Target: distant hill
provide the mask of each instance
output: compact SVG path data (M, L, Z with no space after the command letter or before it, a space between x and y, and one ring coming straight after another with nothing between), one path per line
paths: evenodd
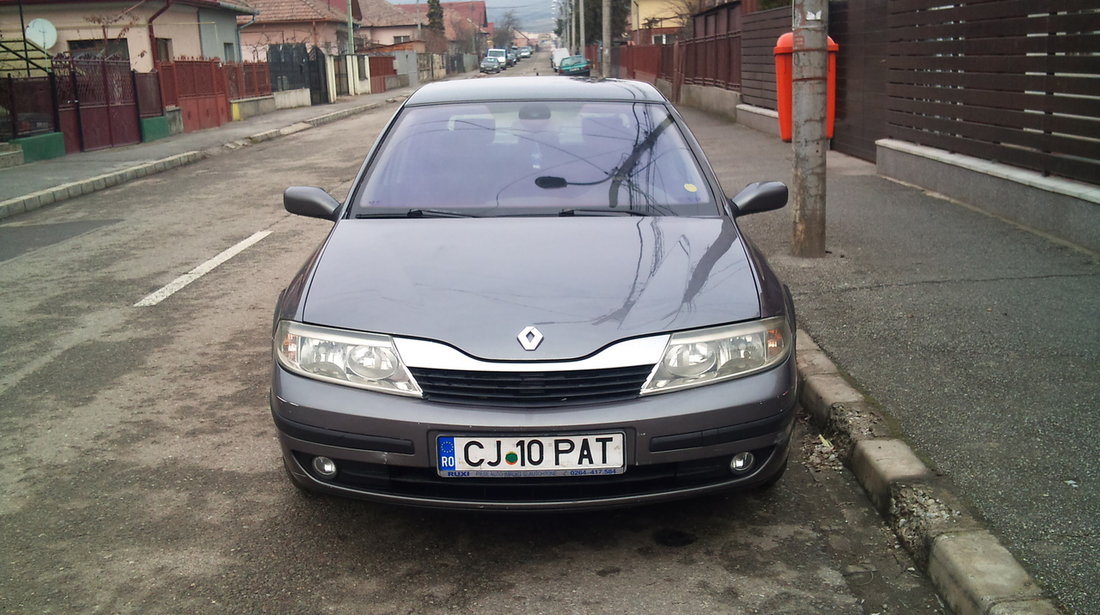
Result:
M489 22L499 22L508 10L512 10L520 22L522 31L535 33L546 32L552 32L556 26L556 22L552 13L552 3L548 0L486 0L486 6ZM416 0L389 0L394 4L417 4ZM427 4L426 0L421 0L422 4Z

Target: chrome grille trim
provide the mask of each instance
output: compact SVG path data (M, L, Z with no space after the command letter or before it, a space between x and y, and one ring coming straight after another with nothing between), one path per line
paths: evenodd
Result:
M653 336L623 341L611 345L591 356L576 360L544 361L511 361L507 362L487 361L472 357L450 346L437 342L407 338L393 337L394 343L405 365L411 368L418 368L489 372L559 372L609 369L658 364L670 337L669 333Z

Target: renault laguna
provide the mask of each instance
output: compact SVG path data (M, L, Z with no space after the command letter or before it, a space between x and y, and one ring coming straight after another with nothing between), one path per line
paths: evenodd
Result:
M654 87L633 81L518 77L433 83L420 88L400 107L368 153L343 203L316 187L290 187L284 193L284 207L291 213L334 221L331 232L278 298L272 333L274 355L270 405L289 479L305 490L415 506L516 510L578 509L635 505L774 483L786 469L796 400L795 323L790 293L738 227L738 217L784 207L788 190L779 182L756 182L728 199L680 114Z

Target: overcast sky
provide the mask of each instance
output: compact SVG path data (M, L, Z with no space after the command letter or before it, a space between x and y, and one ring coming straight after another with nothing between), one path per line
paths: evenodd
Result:
M486 0L488 20L492 22L500 21L506 11L512 10L518 19L524 31L536 33L545 32L552 32L555 26L552 0ZM414 4L417 0L389 0L394 4ZM426 6L427 0L420 0Z

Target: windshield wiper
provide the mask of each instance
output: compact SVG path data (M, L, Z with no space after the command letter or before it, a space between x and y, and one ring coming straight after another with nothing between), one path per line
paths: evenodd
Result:
M478 216L472 214L453 211L429 209L408 209L410 210L386 211L381 211L361 213L356 215L356 219L375 218L473 218Z
M613 216L620 215L645 217L650 215L640 211L621 209L585 208L572 208L562 210L557 214L562 217L573 216Z
M474 218L479 216L462 212L443 210L429 209L410 209L407 213L407 217L414 218L425 218L429 217L438 218Z

